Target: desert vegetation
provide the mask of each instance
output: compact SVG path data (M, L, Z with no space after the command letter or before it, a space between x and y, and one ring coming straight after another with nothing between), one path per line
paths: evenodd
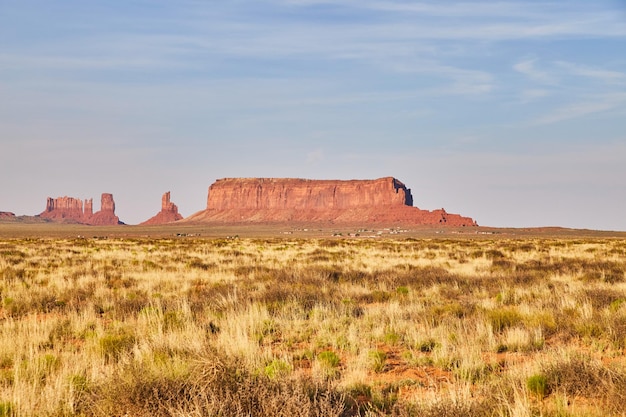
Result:
M65 239L2 239L0 245L0 416L546 416L594 416L623 415L626 398L626 241L615 239L340 239Z

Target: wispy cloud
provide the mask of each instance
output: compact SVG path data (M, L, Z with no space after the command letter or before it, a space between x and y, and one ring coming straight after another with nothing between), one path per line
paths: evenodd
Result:
M621 37L626 35L626 28L619 16L607 11L600 4L578 1L572 1L567 3L515 1L462 1L444 2L388 0L276 0L278 4L303 7L314 6L324 6L329 9L336 8L340 10L367 11L378 14L392 14L399 21L394 25L398 31L406 32L402 27L402 22L420 20L418 27L414 27L412 33L421 39L493 40L498 41L518 39L562 38L581 36Z
M268 60L276 59L299 60L358 60L366 62L392 59L397 60L426 56L439 60L446 50L440 42L457 42L459 50L468 49L467 45L478 42L501 42L512 40L584 37L626 37L626 26L621 18L598 7L584 6L585 2L575 2L575 6L564 6L558 3L509 1L435 2L386 0L299 0L266 0L261 3L268 10L260 16L245 12L247 3L234 2L228 5L217 5L200 2L185 2L188 13L175 13L171 16L136 16L132 23L142 29L113 33L102 22L93 28L81 27L71 40L50 38L25 51L21 45L8 46L2 59L3 67L38 67L42 69L73 68L77 70L125 68L158 69L179 68L204 69L224 59L238 58ZM517 64L529 75L547 79L534 69L530 60ZM289 13L289 8L305 8L311 6L325 6L296 13Z
M555 78L547 72L537 69L535 65L536 59L527 59L517 63L513 65L513 69L518 72L526 76L535 81L546 84L552 84L556 82Z
M600 96L590 97L584 101L580 101L562 106L539 118L532 123L535 125L545 125L583 117L591 115L611 111L626 106L626 93L608 93Z
M300 7L319 6L334 7L342 9L351 9L372 10L378 12L389 12L406 15L419 15L431 17L460 17L466 20L473 17L518 20L533 20L545 22L558 19L562 22L576 19L579 23L591 21L607 20L616 22L620 20L612 13L607 13L599 4L595 4L584 1L572 1L565 5L559 2L497 1L450 1L442 2L438 1L374 0L268 0L268 3Z
M563 61L556 61L556 64L570 73L574 75L586 77L607 83L622 83L626 82L626 73L617 71L610 70L567 62Z
M441 84L434 88L427 89L428 94L443 94L464 95L485 94L491 92L494 87L494 75L484 70L468 69L445 64L432 60L406 59L389 62L385 61L379 61L378 65L397 73L408 74L417 74L430 77L441 80Z
M169 59L152 57L132 56L123 57L118 55L109 57L97 56L83 56L81 57L68 55L64 56L57 56L41 54L37 56L18 54L0 54L0 68L16 70L22 70L45 69L50 71L61 70L86 71L95 70L142 70L159 68L180 69L186 67L185 64Z

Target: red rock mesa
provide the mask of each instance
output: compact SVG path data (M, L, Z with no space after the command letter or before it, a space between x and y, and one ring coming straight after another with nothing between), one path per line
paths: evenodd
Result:
M85 223L91 215L86 216L83 207L83 201L72 197L63 197L53 198L49 197L47 198L46 209L38 216L55 221L66 222ZM84 203L88 203L86 199Z
M157 225L169 223L177 221L183 218L178 212L178 208L175 204L170 201L170 193L169 191L162 195L162 202L161 211L151 218L140 224L145 225Z
M53 221L94 225L113 225L122 224L119 219L115 214L115 205L112 194L103 193L101 197L101 210L93 214L93 203L92 199L83 201L72 197L64 197L52 198L48 197L47 201L46 208L39 216Z
M320 180L269 178L228 178L218 180L209 187L206 210L198 212L184 220L190 222L243 223L266 222L316 222L403 225L432 225L473 226L477 223L470 218L448 213L444 210L427 211L412 206L413 198L410 191L403 183L392 177L387 177L374 180Z

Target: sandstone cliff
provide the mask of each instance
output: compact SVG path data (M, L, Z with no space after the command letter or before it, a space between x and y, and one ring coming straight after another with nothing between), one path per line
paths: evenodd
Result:
M112 194L103 193L101 197L101 210L93 214L93 203L91 199L83 201L72 197L64 197L52 198L48 197L45 210L38 217L59 222L76 223L92 225L116 225L121 223L115 213L115 205Z
M169 223L177 221L183 218L178 212L178 208L175 204L170 201L170 193L168 190L162 197L161 211L151 218L140 224L145 225L157 225Z
M387 177L374 180L316 180L269 178L230 178L218 180L209 187L206 210L197 213L184 220L190 222L216 222L220 223L261 222L314 222L376 224L431 225L471 226L477 224L470 218L448 213L444 209L432 211L422 210L412 206L413 198L410 191L403 183L392 177Z
M264 178L247 178L241 179L229 178L218 180L210 186L207 202L207 210L248 209L302 209L306 210L325 209L343 209L373 206L399 206L412 204L412 197L410 191L399 181L393 178L384 178L377 180L354 180L348 181Z

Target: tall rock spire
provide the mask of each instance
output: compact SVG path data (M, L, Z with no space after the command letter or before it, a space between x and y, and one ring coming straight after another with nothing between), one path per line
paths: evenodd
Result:
M177 221L183 218L178 212L178 208L175 204L170 201L170 191L164 193L162 197L161 207L161 211L151 218L140 224L143 225L156 225L169 223Z

